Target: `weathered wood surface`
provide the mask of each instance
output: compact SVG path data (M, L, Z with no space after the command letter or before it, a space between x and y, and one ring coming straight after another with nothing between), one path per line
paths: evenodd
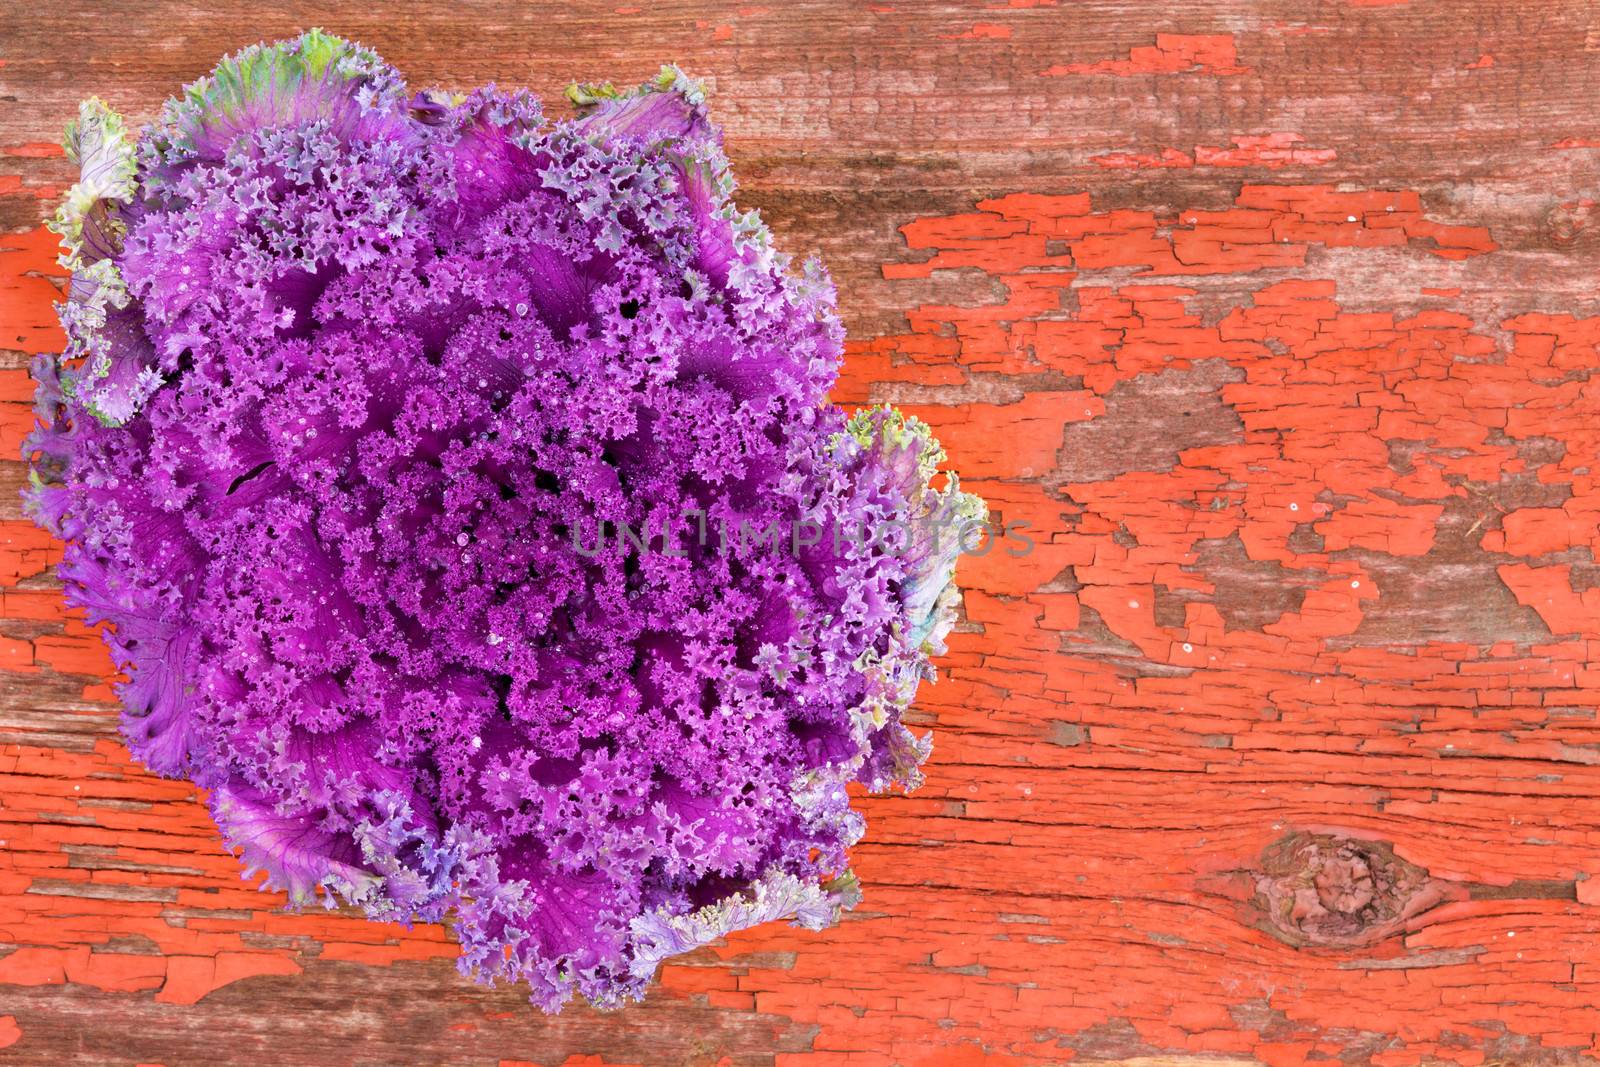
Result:
M442 930L379 928L340 914L288 916L239 878L190 788L141 774L118 744L99 639L59 610L51 544L19 517L20 465L0 464L0 1063L32 1064L837 1064L1266 1063L1572 1063L1600 1057L1600 310L1600 17L1582 0L1118 2L623 4L236 5L12 3L0 15L0 454L13 455L28 425L26 355L60 344L49 306L59 280L41 218L70 176L53 142L79 96L95 91L137 117L234 47L318 24L375 46L419 84L527 83L552 102L570 78L638 81L668 59L709 80L747 203L761 207L789 249L821 249L835 274L853 341L841 399L904 402L933 422L971 484L1040 540L1030 557L968 560L966 622L921 710L937 741L927 786L912 797L867 800L870 834L856 852L867 901L837 930L761 929L666 967L649 1001L616 1014L537 1015L514 990L481 990L455 974Z

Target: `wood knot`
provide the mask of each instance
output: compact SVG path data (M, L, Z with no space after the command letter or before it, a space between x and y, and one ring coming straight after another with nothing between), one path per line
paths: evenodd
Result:
M1465 897L1465 887L1433 878L1428 871L1397 856L1390 843L1332 833L1292 832L1263 851L1254 878L1254 894L1249 906L1260 916L1256 925L1284 942L1301 947L1349 948L1369 945L1406 931L1415 917L1445 901Z
M1550 243L1558 247L1567 247L1575 244L1581 235L1593 224L1598 203L1590 198L1558 203L1547 212L1544 221L1544 231Z

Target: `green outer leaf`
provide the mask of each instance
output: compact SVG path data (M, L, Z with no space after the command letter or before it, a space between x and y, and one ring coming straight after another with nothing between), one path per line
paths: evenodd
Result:
M691 105L702 105L705 100L705 89L702 82L689 76L674 64L664 64L656 77L632 89L620 90L611 82L569 83L564 92L571 103L581 111L608 100L633 97L653 92L678 92Z
M207 112L234 116L246 104L274 90L291 90L302 81L322 78L337 59L358 53L356 47L342 39L313 28L296 38L267 45L254 45L224 59L212 73L185 87L183 100Z
M93 384L110 372L111 360L103 331L109 310L128 305L127 287L112 257L119 251L126 230L118 208L132 201L137 192L135 148L123 118L96 96L80 102L78 118L67 125L62 141L68 158L80 165L80 180L72 186L47 227L61 237L63 251L57 262L73 274L61 315L69 336L68 356L83 356L83 365L75 372L61 373L62 392L80 398L93 416L106 425L118 425L122 420L100 409L93 394Z
M134 147L122 117L97 97L90 97L79 104L79 118L67 124L62 141L68 158L80 166L80 180L72 186L47 227L60 236L65 250L59 262L73 272L103 258L94 248L84 255L86 237L100 236L93 231L101 229L119 242L123 224L110 212L113 205L131 202L135 191L135 168Z
M727 934L783 918L791 919L793 925L817 931L837 923L842 911L855 907L861 896L857 876L848 871L822 884L806 881L774 867L741 891L686 913L674 914L661 907L634 918L630 927L636 941L631 969L636 977L649 978L662 960L696 948Z
M199 138L215 128L225 128L240 121L250 108L266 103L284 115L305 102L301 91L316 84L333 85L357 80L367 83L359 89L364 108L405 91L398 74L371 50L316 28L291 39L253 45L223 59L212 72L185 86L181 94L166 101L159 121L147 131L148 148L156 158L169 162L181 161L194 153ZM148 176L151 189L157 189L164 181L158 168Z

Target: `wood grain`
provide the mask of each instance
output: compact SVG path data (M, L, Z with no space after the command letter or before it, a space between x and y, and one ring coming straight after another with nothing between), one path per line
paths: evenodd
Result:
M932 421L969 483L1038 541L1029 556L967 559L965 621L919 714L936 738L928 785L911 797L866 799L865 904L831 932L757 929L667 966L649 1000L618 1013L537 1014L514 989L483 990L456 975L444 930L378 927L339 913L293 916L240 880L189 787L144 775L120 747L99 636L62 612L50 568L59 552L15 508L20 464L0 461L0 1063L655 1065L1379 1064L1570 1064L1600 1055L1600 227L1600 17L1583 2L1316 0L1148 4L1030 0L967 3L847 3L262 5L0 5L0 454L14 454L29 425L27 355L61 343L49 306L60 280L40 219L72 176L53 143L80 96L95 92L136 117L239 45L319 25L374 46L418 85L527 84L557 108L567 80L639 81L670 60L708 81L747 204L760 207L786 247L826 256L852 338L840 401L894 400Z

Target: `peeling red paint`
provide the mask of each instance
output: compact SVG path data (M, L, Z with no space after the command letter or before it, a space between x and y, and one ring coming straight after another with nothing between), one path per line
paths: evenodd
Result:
M59 351L66 341L52 307L61 294L49 278L63 275L56 261L60 250L55 235L41 227L24 234L0 234L0 347L16 349L29 354L47 351ZM0 427L0 449L11 435Z
M1443 258L1462 259L1490 252L1497 246L1485 228L1443 224L1425 217L1415 194L1336 191L1328 186L1271 186L1246 184L1230 208L1181 211L1170 221L1158 220L1152 213L1123 211L1089 212L1087 198L1066 195L1041 210L1035 197L1034 217L1006 209L911 223L903 228L910 249L938 248L934 255L921 261L886 266L884 274L891 278L927 277L935 269L976 268L1007 272L1015 302L1054 301L1040 287L1072 284L1070 273L1055 277L1008 272L1042 268L1083 269L1139 268L1140 273L1167 275L1229 274L1303 265L1308 247L1384 247L1414 242ZM975 309L971 314L1007 317L1025 307L1016 302L1001 309ZM1054 255L1047 249L1050 241L1062 241L1065 250Z
M1245 135L1233 137L1231 147L1196 145L1192 154L1165 147L1158 152L1113 152L1090 157L1096 165L1110 169L1186 169L1196 167L1257 167L1271 170L1292 166L1324 166L1337 160L1337 150L1302 147L1303 138L1293 133L1273 133L1259 136Z
M1012 36L1012 27L1003 24L991 23L975 23L970 29L961 33L940 35L941 39L952 40L1006 40Z
M1109 169L1141 170L1146 169L1190 169L1196 164L1193 155L1171 148L1163 148L1158 152L1131 152L1123 151L1100 154L1090 158L1096 165Z
M47 143L30 143L0 148L0 156L7 156L17 158L56 158L65 154L61 144L45 142Z
M1236 167L1257 166L1272 169L1288 166L1321 166L1334 162L1338 157L1335 149L1302 147L1303 138L1296 133L1279 132L1256 136L1239 136L1232 138L1232 148L1197 146L1195 150L1195 163L1201 166Z
M1084 63L1055 64L1040 72L1047 76L1086 75L1110 75L1123 77L1147 74L1197 73L1219 76L1245 74L1250 68L1238 64L1234 37L1229 34L1196 35L1159 33L1152 46L1134 46L1125 59L1110 59Z

